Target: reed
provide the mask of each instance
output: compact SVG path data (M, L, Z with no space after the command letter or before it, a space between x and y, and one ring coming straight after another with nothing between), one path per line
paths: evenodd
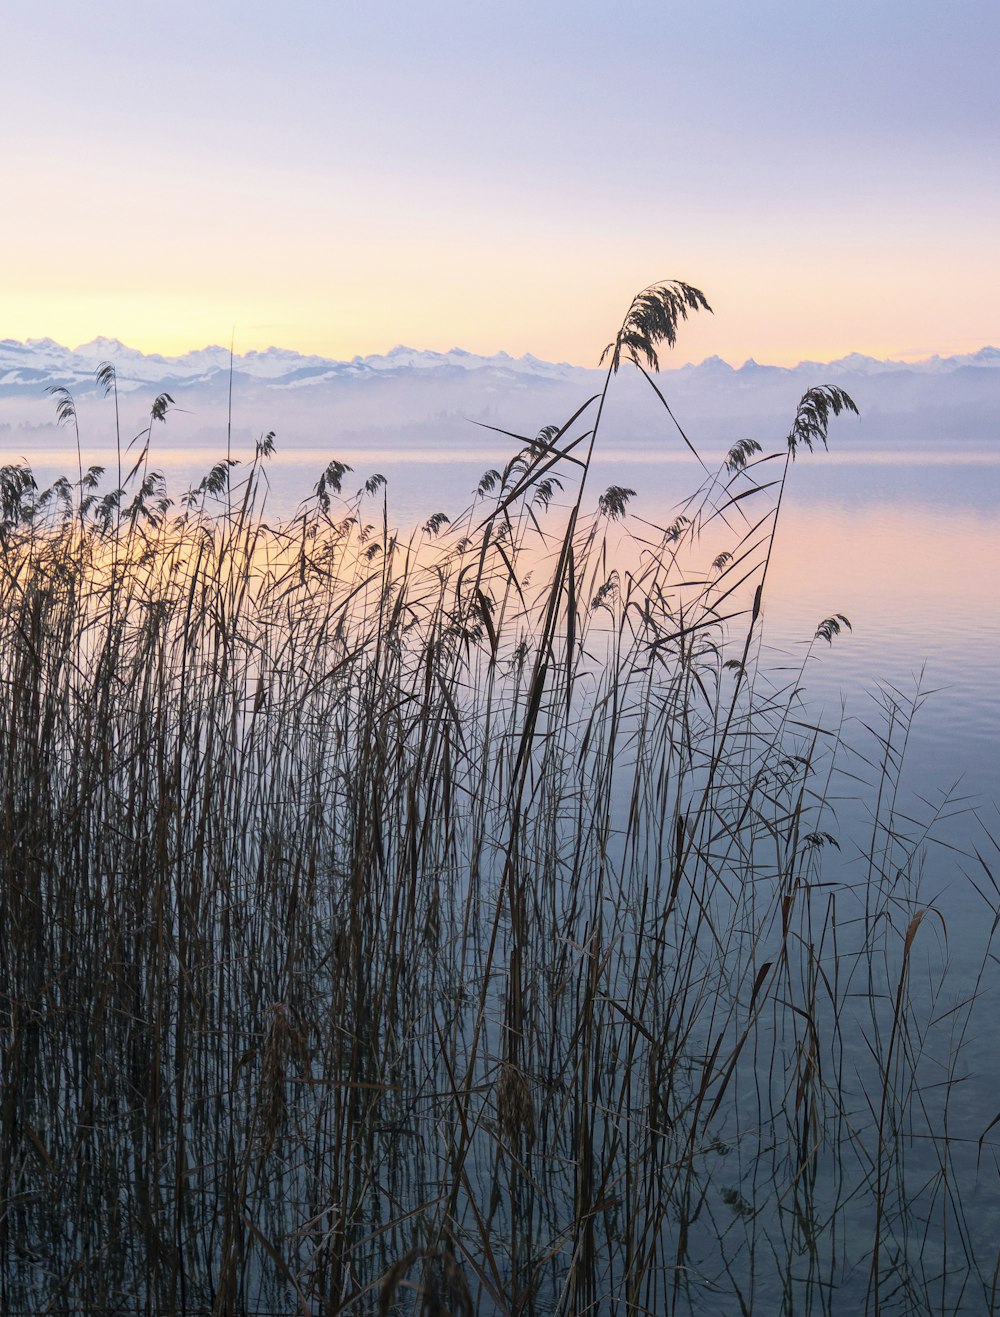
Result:
M605 386L566 422L520 437L504 468L487 471L468 511L404 534L392 528L385 482L376 475L345 497L349 467L332 461L294 518L272 525L262 513L272 435L242 468L230 454L174 506L152 462L154 425L169 422L170 397L156 398L130 473L103 494L97 468L40 492L26 466L0 469L0 1063L0 1305L8 1313L742 1313L993 1311L996 1260L960 1193L974 1179L967 1125L956 1111L964 1045L990 965L962 1000L950 1003L941 965L924 947L942 916L921 903L923 825L902 818L896 796L912 702L883 690L878 753L846 765L871 811L866 838L840 836L830 787L845 752L838 729L810 722L797 680L775 680L759 661L767 568L796 454L827 442L830 420L855 406L842 390L820 386L804 396L778 452L742 439L663 528L629 517L630 489L591 490L605 402L620 368L641 370L670 431L696 452L655 379L659 351L707 301L695 288L667 282L641 292L608 350ZM979 878L985 907L997 899L987 853ZM839 864L837 847L862 852L865 874ZM833 643L847 619L822 620L815 639Z

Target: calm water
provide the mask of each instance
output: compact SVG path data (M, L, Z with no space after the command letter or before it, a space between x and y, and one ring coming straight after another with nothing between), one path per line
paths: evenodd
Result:
M838 716L843 697L849 718L863 716L868 693L884 680L905 693L926 692L915 727L908 777L914 791L942 791L955 787L985 807L996 799L1000 769L1000 454L975 449L958 451L952 461L931 453L901 461L883 453L802 455L792 469L769 578L764 617L769 663L797 667L819 621L833 613L845 614L854 629L815 649L806 680L811 703ZM486 449L480 454L425 451L415 456L390 452L349 454L360 478L375 470L387 476L391 511L398 525L411 524L440 509L452 514L465 507L483 469L502 461ZM667 524L697 480L696 467L685 461L627 451L598 457L592 479L592 500L611 482L637 490L632 511L660 525ZM291 465L300 469L303 487L317 460L312 455L296 454ZM290 507L290 484L276 484L276 506ZM347 476L345 492L362 482Z
M830 783L831 808L822 823L841 845L832 867L847 887L841 911L846 949L866 910L863 857L870 839L869 787L875 787L888 709L914 709L896 803L906 837L929 836L922 858L905 876L906 900L940 912L922 926L910 995L931 1028L909 1044L929 1072L924 1125L933 1128L946 1090L952 1134L958 1141L953 1163L969 1217L969 1238L982 1256L990 1256L1000 1232L1000 1211L993 1131L980 1158L977 1141L997 1113L1000 1071L994 1039L998 1000L996 960L983 960L995 911L978 851L1000 882L989 836L1000 837L996 800L1000 771L1000 694L998 690L1000 543L1000 461L990 452L954 448L947 462L932 452L903 462L883 453L805 454L792 470L765 595L762 664L777 689L803 685L800 718L845 746ZM464 508L485 468L502 465L504 453L482 441L464 450L302 452L278 454L272 474L271 516L287 518L331 455L350 461L356 470L344 480L348 496L374 471L387 476L390 521L412 526L438 510L454 515ZM759 1177L768 1175L768 1130L753 1123L766 1105L752 1074L744 1077L741 1103L720 1117L720 1148L744 1146L750 1153L720 1151L720 1181L732 1195L732 1225L719 1209L706 1234L706 1257L721 1232L737 1237ZM612 482L639 491L631 505L634 514L662 527L699 479L693 463L622 449L599 457L592 476L591 501ZM872 1070L863 1031L846 1020L841 1052L845 1110L863 1113ZM852 1176L835 1158L867 1155L848 1140L824 1161L810 1200L814 1211L837 1216L840 1177ZM842 1250L861 1259L829 1311L866 1304L866 1206L856 1205L860 1243L847 1239ZM164 463L176 494L208 464L189 453L175 453ZM983 996L974 1028L961 1039L947 1031L974 990ZM820 620L836 613L849 617L852 628L827 643L810 643ZM934 1092L933 1069L951 1056L962 1043L956 1086ZM935 1176L934 1147L915 1149L909 1162L917 1181ZM780 1280L757 1277L757 1301L781 1307ZM898 964L887 958L882 1000L889 999ZM362 519L380 520L381 502L361 503ZM863 1027L869 999L858 983L858 1021ZM762 1087L785 1082L781 1074L755 1080ZM748 1263L734 1243L736 1275ZM927 1257L945 1246L928 1234ZM966 1310L982 1311L981 1290ZM692 1229L692 1255L698 1252L697 1229Z
M865 447L863 435L833 426L830 452L803 453L791 472L765 599L764 663L777 669L776 679L799 668L818 621L834 613L845 614L854 630L813 648L805 683L811 713L838 722L845 716L849 742L866 748L874 692L886 682L903 697L922 695L906 758L905 785L913 796L933 808L949 793L981 811L984 822L997 833L996 797L1000 775L1000 596L1000 451L956 438L898 453ZM483 471L504 465L514 446L470 424L468 444L460 448L377 448L335 444L331 450L280 448L269 469L271 488L265 516L276 520L290 517L332 456L352 464L342 490L351 499L373 472L386 475L390 524L414 527L436 511L455 518L468 506ZM630 506L634 513L659 526L669 523L702 475L674 440L654 449L615 444L597 452L590 488L590 504L612 482L638 491ZM154 454L175 499L221 455L186 447ZM58 433L60 448L26 453L42 480L76 468L67 432ZM115 470L115 454L93 447L83 458ZM966 819L953 820L944 831L949 840L972 837ZM381 500L360 504L361 520L382 521Z
M997 1113L1000 1070L994 1035L1000 996L996 960L989 957L988 938L998 907L977 855L1000 877L990 838L1000 838L1000 669L1000 462L994 453L969 448L946 461L931 451L904 462L884 453L802 455L792 469L765 598L762 661L778 687L795 680L808 651L801 718L841 733L844 748L829 788L833 809L823 821L842 847L826 871L858 885L856 907L843 915L860 923L866 906L864 854L871 839L870 805L890 709L913 710L896 802L906 836L929 838L906 881L906 900L932 907L941 918L925 920L913 959L912 998L929 1027L922 1042L928 1129L949 1125L957 1139L954 1168L967 1206L974 1246L990 1256L1000 1231L1000 1179L988 1149L981 1160L974 1145ZM388 477L391 494L415 521L433 510L463 507L485 463L475 456L426 453L415 461L374 454L371 463ZM695 468L686 462L631 451L603 457L593 473L592 499L611 482L635 489L634 513L662 526L671 521L683 496L698 482ZM860 983L856 1032L845 1022L845 1085L858 1112L864 1112L871 1078L870 1022ZM942 1076L958 1037L946 1021L975 990L982 1000L965 1036L949 1113L934 1107L935 1066ZM833 1210L843 1148L821 1170L816 1200ZM849 618L853 630L809 647L818 622L836 612ZM911 1190L924 1168L929 1184L937 1173L933 1148L913 1150ZM870 1302L863 1266L854 1287L844 1285L835 1304ZM742 1197L753 1202L754 1177L742 1180ZM933 1258L942 1241L928 1236L924 1256ZM895 966L887 969L883 989L891 996ZM967 1311L980 1311L981 1299L971 1297ZM768 1289L758 1280L760 1302Z
M958 438L901 454L865 447L863 437L833 425L830 452L803 453L792 467L765 596L763 662L779 685L799 669L819 620L837 612L846 616L854 629L812 648L804 683L809 716L832 726L843 724L846 744L863 757L875 753L881 686L919 705L907 746L903 785L915 817L944 813L934 835L951 846L983 845L981 827L1000 835L997 801L1000 766L1000 452ZM342 486L345 499L355 498L368 475L386 476L390 525L417 526L435 511L456 518L468 505L485 469L502 466L515 446L470 425L465 447L282 449L272 461L266 519L288 519L332 456L352 464ZM702 477L696 464L667 443L656 450L616 444L597 453L590 481L590 504L612 482L637 491L629 506L636 515L660 526L668 524ZM155 454L175 498L205 473L219 453L185 448ZM953 855L937 846L930 887L953 916L967 907L967 888ZM75 467L66 435L59 434L65 447L26 454L42 480ZM359 517L380 524L382 496L360 501ZM958 956L966 934L963 923L951 923L951 953ZM114 454L94 449L83 458L114 469ZM850 786L842 783L844 823L851 825Z
M984 803L995 797L1000 777L1000 598L996 584L1000 579L1000 455L971 451L952 462L894 461L876 453L853 460L823 453L803 456L793 468L770 574L765 611L765 634L776 664L797 664L819 621L834 612L846 615L854 630L817 651L807 679L811 699L822 708L839 710L843 695L850 716L862 714L866 693L881 679L905 691L930 691L916 726L910 772L913 789L942 790L958 785ZM502 458L426 451L415 462L390 452L352 455L358 476L378 469L389 481L390 507L399 525L413 524L439 509L453 515L464 508L485 466L502 464ZM591 500L611 482L637 490L632 511L659 525L670 523L681 500L697 483L698 473L691 463L631 452L599 458L592 477ZM305 473L315 460L303 455L295 464ZM282 506L282 486L276 485L276 506Z
M833 613L845 614L854 629L815 649L806 684L812 705L839 715L843 698L849 718L862 717L868 693L884 680L905 693L926 692L915 728L907 778L914 790L934 793L955 787L985 807L995 800L1000 776L1000 488L1000 453L956 445L951 455L926 451L904 459L882 452L806 453L793 465L770 573L764 614L769 664L797 667L819 621ZM381 472L388 480L390 520L399 526L415 525L437 510L455 516L466 507L485 468L502 465L506 452L485 439L464 450L337 451L354 469L344 480L344 493L351 496L370 473ZM695 465L674 455L625 450L599 455L591 479L591 500L612 482L638 491L630 506L635 513L659 525L667 524L699 478ZM300 450L277 456L272 479L271 514L288 515L322 469L326 456ZM203 468L187 454L177 455L178 473L189 479ZM380 520L381 508L368 501L368 518Z

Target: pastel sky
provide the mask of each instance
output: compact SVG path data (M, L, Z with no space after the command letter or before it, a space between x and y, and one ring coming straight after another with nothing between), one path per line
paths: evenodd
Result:
M282 0L102 0L6 0L0 37L0 111L4 121L0 218L0 338L52 337L72 346L103 333L145 350L173 353L234 337L237 351L274 344L343 358L396 345L525 353L593 365L637 289L660 277L679 277L703 289L716 311L685 330L675 361L718 355L787 364L857 351L910 358L1000 344L1000 4L992 0L635 0L613 4L583 0Z

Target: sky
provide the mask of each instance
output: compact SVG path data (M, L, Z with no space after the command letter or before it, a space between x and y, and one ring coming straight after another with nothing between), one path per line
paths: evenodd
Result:
M685 326L672 364L718 354L733 363L829 360L853 351L910 359L1000 344L1000 7L995 0L754 0L635 0L614 5L583 0L323 0L103 1L5 0L1 44L0 338L50 337L73 347L100 334L167 355L232 339L238 352L275 345L339 358L384 351L399 343L594 364L638 289L658 279L678 278L703 289L715 312Z

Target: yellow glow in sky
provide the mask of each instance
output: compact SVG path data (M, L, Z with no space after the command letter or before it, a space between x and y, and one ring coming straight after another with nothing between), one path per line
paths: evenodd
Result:
M638 289L659 278L680 278L703 289L717 313L684 329L675 361L720 357L785 364L858 352L907 358L965 351L1000 341L1000 187L993 49L1000 51L1000 11L970 2L947 11L891 0L875 7L847 0L835 11L774 0L757 6L636 3L620 14L584 2L567 25L563 6L426 4L322 7L296 0L282 8L188 4L143 9L109 0L98 26L71 0L42 0L7 17L0 113L17 128L5 146L0 233L0 338L50 337L72 346L102 335L167 355L233 338L238 351L275 345L341 358L408 345L594 363Z

